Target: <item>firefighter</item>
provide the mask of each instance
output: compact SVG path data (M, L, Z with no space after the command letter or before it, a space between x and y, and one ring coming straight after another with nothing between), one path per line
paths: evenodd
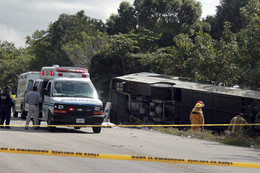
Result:
M243 118L243 114L241 113L237 115L238 116L233 117L231 121L230 122L230 126L229 124L228 129L229 133L237 135L241 135L242 134L244 130L244 126L239 125L238 127L238 125L236 126L235 124L248 124L246 120Z
M204 118L202 110L202 107L204 107L204 103L202 101L198 101L195 105L195 106L191 112L190 116L190 120L191 124L204 124ZM194 130L198 130L197 131L201 130L201 126L192 126L190 127Z
M2 110L1 121L1 128L4 128L3 124L4 124L5 121L6 128L10 129L10 128L9 124L10 126L11 112L11 108L14 104L14 102L10 94L11 91L11 87L6 85L5 90L1 95Z

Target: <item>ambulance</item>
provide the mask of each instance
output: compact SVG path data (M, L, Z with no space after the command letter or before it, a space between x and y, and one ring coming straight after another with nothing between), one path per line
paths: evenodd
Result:
M32 90L33 82L34 84L35 80L40 78L40 72L38 71L31 71L24 73L20 75L19 74L17 90L15 99L15 105L13 109L13 116L16 117L18 116L18 113L21 113L21 118L24 119L26 118L27 112L27 106L25 103L25 97L26 93L27 93Z
M103 111L103 104L99 97L97 92L95 88L90 79L90 76L86 68L70 67L61 67L57 65L54 65L50 67L42 67L40 79L36 80L34 84L37 88L43 99L42 105L39 106L41 110L40 121L46 121L48 125L48 130L51 131L57 126L54 125L73 125L75 129L79 129L85 125L95 125L92 128L94 133L101 133L101 126L95 126L102 124L104 118Z

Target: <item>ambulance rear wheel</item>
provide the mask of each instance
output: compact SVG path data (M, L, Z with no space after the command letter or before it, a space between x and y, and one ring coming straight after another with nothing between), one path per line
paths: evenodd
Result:
M96 133L100 133L101 131L101 127L92 127L93 132Z

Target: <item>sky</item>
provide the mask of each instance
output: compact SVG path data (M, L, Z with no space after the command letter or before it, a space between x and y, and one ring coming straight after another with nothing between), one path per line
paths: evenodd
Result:
M65 13L70 15L74 15L79 11L84 10L86 15L92 18L100 19L105 22L109 17L112 13L117 14L117 9L119 8L119 4L124 0L0 0L0 41L6 41L14 43L16 47L25 47L26 36L30 36L37 30L47 30L50 23L54 22L58 19L59 15ZM196 0L201 2L202 6L202 17L206 17L208 15L214 15L216 12L216 6L219 5L219 0ZM134 0L125 0L133 4Z

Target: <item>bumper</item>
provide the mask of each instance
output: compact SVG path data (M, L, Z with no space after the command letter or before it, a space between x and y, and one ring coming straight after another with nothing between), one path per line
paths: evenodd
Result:
M51 120L53 124L60 125L101 125L104 119L104 115L100 115L84 116L74 116L66 114L55 114L51 116Z

